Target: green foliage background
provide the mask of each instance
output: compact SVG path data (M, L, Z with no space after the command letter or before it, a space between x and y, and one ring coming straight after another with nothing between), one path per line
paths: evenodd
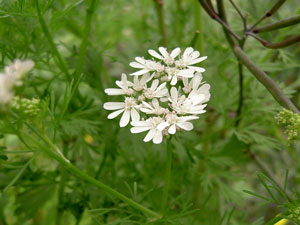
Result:
M101 106L110 99L104 94L104 89L114 86L114 82L124 72L128 74L134 71L127 65L137 56L146 56L147 49L156 49L163 44L154 1L146 0L101 0L97 2L92 20L81 80L77 92L70 98L74 86L57 65L52 50L40 26L34 0L0 0L0 67L3 68L15 59L32 59L36 65L32 73L26 77L25 85L17 91L20 97L41 99L41 112L37 118L20 117L16 119L6 114L1 115L0 128L1 135L0 158L0 224L44 225L61 224L125 224L244 225L264 225L279 214L295 207L286 200L286 193L290 194L297 206L299 190L299 141L290 145L274 118L281 107L258 81L245 68L244 87L244 103L239 126L235 126L239 96L238 73L237 61L225 39L221 26L206 15L197 0L164 0L164 17L168 49L189 47L197 29L201 31L194 47L209 58L202 64L206 69L203 77L211 86L211 97L207 113L194 123L195 129L190 132L180 132L172 139L174 156L168 210L165 218L158 222L152 221L135 209L66 171L54 160L39 152L39 148L32 139L33 135L23 124L26 120L43 130L64 153L75 166L143 205L156 211L160 209L166 154L166 144L157 145L142 142L143 135L132 135L128 128L119 129L118 120L106 120L107 113ZM72 76L77 66L81 41L85 33L85 10L90 1L78 0L42 0L40 4L41 11L54 41ZM300 44L277 50L267 49L250 37L244 48L250 58L273 78L296 105L300 106L299 90L300 86L299 68ZM273 0L250 1L235 0L241 10L248 13L248 23L252 24L272 6ZM299 0L290 0L272 17L263 22L267 24L281 19L300 14ZM275 42L293 34L300 34L300 25L262 34L263 38ZM242 21L228 0L224 1L228 15L228 20L234 30L241 33ZM285 195L280 195L269 181L256 175L257 170L265 173L260 161L286 190ZM270 185L276 201L272 200L264 182ZM271 201L266 201L253 195L265 196ZM242 191L251 191L252 195ZM26 145L33 146L30 150ZM254 155L259 161L253 160Z

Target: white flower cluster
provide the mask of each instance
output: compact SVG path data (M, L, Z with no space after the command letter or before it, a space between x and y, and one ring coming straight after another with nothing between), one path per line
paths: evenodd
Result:
M164 136L170 134L175 134L177 130L183 129L188 131L193 129L193 124L188 121L198 119L198 115L205 112L206 103L210 98L210 85L202 82L202 73L205 69L193 65L201 62L208 57L200 57L200 53L191 47L186 48L182 54L180 48L176 48L170 53L163 47L159 47L159 53L153 50L148 50L149 54L157 59L148 60L141 57L136 57L134 62L129 63L131 67L140 69L136 72L129 74L134 77L132 82L128 80L126 74L122 74L121 81L116 81L116 85L120 88L111 88L105 89L105 93L109 95L124 95L124 102L108 102L104 104L104 109L115 111L108 115L108 119L112 119L121 114L120 127L125 127L131 121L132 127L130 132L134 133L149 131L144 139L145 143L153 139L153 143L158 144L162 142Z
M0 73L0 108L6 106L11 100L14 96L14 88L23 84L22 80L25 74L27 73L33 68L34 64L31 60L21 61L17 59L16 59L13 64L5 67L4 73Z

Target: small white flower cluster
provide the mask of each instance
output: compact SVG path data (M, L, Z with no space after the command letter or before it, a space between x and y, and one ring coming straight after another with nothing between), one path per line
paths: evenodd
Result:
M116 81L116 85L120 88L111 88L105 89L105 93L109 95L124 95L124 102L108 102L104 104L104 109L115 111L108 115L108 119L112 119L123 113L120 122L120 127L125 127L131 121L132 127L130 132L135 133L149 131L144 139L145 143L153 139L153 143L158 144L162 142L164 136L171 134L175 134L177 130L183 129L189 131L193 129L193 125L190 121L200 118L197 115L204 113L206 105L210 98L210 85L202 82L202 73L205 69L193 65L201 62L208 57L200 57L200 53L191 47L186 48L181 55L181 48L176 48L170 53L163 47L159 47L159 53L153 50L148 50L149 54L159 60L153 59L149 60L139 57L135 57L136 62L131 62L130 66L139 70L131 74L133 81L128 81L126 74L122 74L121 81Z
M16 59L13 64L5 67L4 73L0 73L0 108L2 108L6 106L11 100L14 96L14 88L23 84L22 80L24 76L27 73L33 68L34 64L31 60L21 61L17 59Z

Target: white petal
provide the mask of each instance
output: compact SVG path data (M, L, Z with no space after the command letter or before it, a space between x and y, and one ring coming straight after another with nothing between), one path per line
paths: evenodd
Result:
M162 142L163 136L162 137L162 132L157 130L155 133L154 137L153 138L153 142L154 144L158 144Z
M140 63L143 64L147 63L146 62L146 60L144 58L140 57L136 57L135 60Z
M170 134L175 134L176 132L176 126L174 123L173 125L169 127L168 132Z
M165 81L164 84L163 82L160 86L159 84L159 87L157 87L156 91L159 91L163 89L164 87L165 89L166 83Z
M153 139L153 138L155 134L155 129L150 129L150 130L147 134L144 139L144 142L148 142Z
M136 109L132 108L130 112L131 113L131 117L132 121L139 121L140 120L140 116L138 112L137 113Z
M131 62L129 65L134 68L142 68L140 69L145 68L145 65L143 65L139 63L135 62Z
M178 93L176 87L172 87L171 90L171 99L175 102L177 102L178 98Z
M132 126L143 127L150 127L150 123L147 121L132 121L131 124Z
M167 122L164 122L160 123L157 127L158 130L160 131L164 130L168 125L169 127L169 123Z
M154 91L157 87L159 83L159 80L157 79L153 81L150 89Z
M207 56L203 56L205 57L202 57L195 59L190 62L189 61L189 65L190 65L194 64L199 63L207 59Z
M183 54L183 57L185 57L193 52L193 48L192 47L188 47L188 49L187 47Z
M119 126L120 124L120 127L124 127L129 123L130 119L130 112L131 111L128 110L124 111L124 112L121 118L120 122Z
M199 51L195 51L191 54L191 58L194 59L198 58L200 56L200 52Z
M190 69L183 69L185 70L180 70L178 73L179 76L185 77L190 78L188 77L193 77L194 75L194 70Z
M118 110L109 114L108 117L108 119L112 119L116 117L123 112L124 112L124 109L119 109L121 110Z
M178 123L177 125L184 130L189 131L193 129L193 124L189 122L180 122L182 123Z
M175 85L177 82L177 76L173 76L171 81L171 85Z
M117 110L123 108L124 108L125 104L124 102L106 102L108 103L104 103L103 108L107 110Z
M164 58L162 56L155 51L151 49L149 50L148 51L151 56L152 56L162 60Z
M189 66L187 67L195 71L200 72L200 73L205 72L205 69L200 67L193 66Z
M173 59L179 55L181 51L180 48L175 48L171 53L170 55Z
M143 75L140 81L140 83L144 85L145 84L151 79L151 77L149 73L148 73L144 75Z
M109 89L105 89L105 93L111 96L116 95L124 95L125 94L124 90L115 88L107 88Z
M150 130L150 127L133 127L130 129L131 133L140 133L145 131Z
M166 52L166 48L162 47L159 47L159 49L160 53L165 57L163 58L168 58L169 55L167 51Z
M148 69L143 69L141 70L140 70L136 72L129 74L132 75L136 75L137 76L145 74L151 71Z

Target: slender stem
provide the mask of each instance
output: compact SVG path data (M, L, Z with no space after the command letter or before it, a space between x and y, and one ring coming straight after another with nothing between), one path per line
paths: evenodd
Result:
M235 9L243 21L244 28L245 32L247 28L246 21L247 16L243 15L241 11L234 2L233 0L229 0L232 5Z
M172 159L172 146L171 139L170 139L168 140L167 141L167 158L165 174L164 182L164 186L162 199L161 208L161 214L164 215L166 211L167 206L169 189L171 177Z
M214 9L209 6L209 4L205 3L207 2L203 0L199 0L200 3L205 11L214 19L222 25L224 30L226 30L226 34L225 32L227 38L230 38L230 42L233 47L233 39L232 41L231 38L232 40L231 36L228 35L228 32L239 41L242 39L230 28L230 27L225 21L220 18L214 10Z
M274 81L263 71L255 65L252 61L245 53L241 48L240 46L236 45L233 50L235 55L239 58L240 62L248 68L249 70L257 79L259 81L263 84L272 95L276 101L284 107L291 110L296 113L299 113L299 110L293 103L282 91Z
M92 17L96 8L96 6L97 0L91 0L90 4L86 9L86 14L85 23L82 41L80 48L78 60L76 68L76 77L79 77L82 72L84 61L86 50L87 46L89 42L89 37L91 29L91 25Z
M203 24L202 17L203 19L202 13L202 9L199 4L198 1L199 0L193 0L194 4L194 24L195 34L194 38L197 34L197 38L194 45L195 49L197 49L202 54L204 54L203 39Z
M252 32L247 32L246 34L253 37L260 42L261 42L261 44L267 48L274 49L283 48L296 43L299 42L300 42L300 35L296 35L285 40L275 43L270 43L263 39L259 36L255 34Z
M277 2L273 5L271 9L266 12L255 24L254 22L254 25L248 30L251 31L261 22L266 18L271 16L284 4L286 0L277 0Z
M243 66L239 61L238 63L239 79L239 103L236 115L237 119L235 125L236 126L238 126L240 122L241 118L240 117L242 110L244 97L243 80L244 75L243 70Z
M166 33L164 17L163 4L163 0L153 0L155 5L158 19L158 24L161 36L161 41L162 43L166 48L167 44L167 37Z
M41 13L38 0L35 0L36 8L40 25L41 25L42 30L47 39L54 56L55 56L55 60L57 65L66 76L69 80L71 77L67 67L55 44L52 36L49 30Z
M197 30L194 35L192 40L190 44L191 47L195 48L196 44L198 41L199 35L200 33L201 32Z
M254 152L253 154L252 152L251 157L257 166L261 169L263 173L269 177L277 186L283 193L284 191L284 190L281 184L276 180L274 175L263 163ZM289 194L287 193L286 192L287 199L291 202L292 200Z
M134 201L122 194L116 191L110 187L90 176L81 170L71 164L71 162L65 158L62 154L58 154L59 149L55 146L47 136L42 134L34 127L30 124L29 123L25 123L28 128L32 131L46 143L50 148L45 147L38 142L37 143L46 154L57 161L63 166L71 173L80 178L92 184L101 189L105 192L121 200L129 205L134 208L138 210L146 215L156 218L159 218L159 215L155 212Z
M256 33L261 33L275 30L283 28L290 26L295 25L299 23L300 23L300 15L296 15L296 16L285 19L282 20L274 23L259 27L254 29L253 32Z
M63 214L63 206L62 208L64 197L64 193L65 187L67 180L67 172L65 168L61 168L61 177L58 192L58 204L57 209L56 224L59 225L61 224L61 218ZM67 146L64 145L64 149L63 154L66 155L68 151Z

